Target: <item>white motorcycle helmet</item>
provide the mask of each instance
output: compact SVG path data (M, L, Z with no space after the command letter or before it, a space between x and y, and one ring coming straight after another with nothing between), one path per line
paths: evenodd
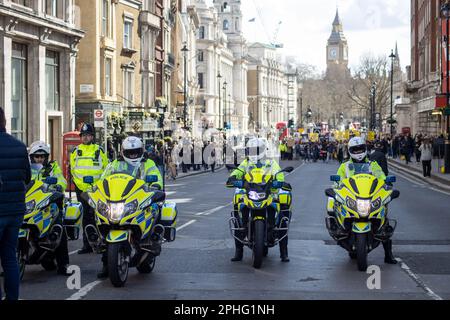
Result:
M139 166L144 156L144 149L142 140L138 137L130 136L125 139L122 144L122 155L125 161L130 165L134 167Z
M348 148L349 153L352 159L358 162L360 162L364 160L367 156L367 146L365 140L360 137L354 137L349 141Z
M248 157L251 162L256 163L259 161L263 160L266 156L267 152L267 148L268 148L265 140L263 139L255 138L250 140L249 140L247 144L247 153Z
M46 157L46 161L44 162L47 162L50 154L50 146L45 143L46 142L40 141L35 141L37 142L33 142L30 147L29 154L31 162L33 163L34 161L33 157L36 155L43 155Z

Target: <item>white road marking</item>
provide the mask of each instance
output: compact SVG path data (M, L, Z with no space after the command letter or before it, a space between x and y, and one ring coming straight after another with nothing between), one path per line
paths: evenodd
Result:
M177 232L190 225L196 222L198 220L192 220L188 222L181 226L176 228Z
M69 253L69 257L71 255L73 255L78 252L79 249L76 250Z
M206 216L211 215L211 214L221 210L231 205L232 203L225 205L214 208L203 212L197 213L196 216L204 216L202 215Z
M441 301L443 300L440 296L435 293L421 280L419 276L412 272L412 270L399 258L397 258L397 260L401 265L401 267L409 276L413 280L423 289L430 298L437 301Z
M80 300L85 296L99 284L103 281L101 281L97 280L88 284L83 287L77 292L65 300Z
M409 177L405 174L395 170L394 172L399 176L420 187L424 187L430 190L432 190L441 193L441 194L450 195L450 193L446 191L444 191L428 185L423 182L417 182L417 179L419 181L420 181L418 178L413 178Z
M193 201L193 199L191 198L181 198L179 199L170 199L171 202L175 202L177 204L189 203Z

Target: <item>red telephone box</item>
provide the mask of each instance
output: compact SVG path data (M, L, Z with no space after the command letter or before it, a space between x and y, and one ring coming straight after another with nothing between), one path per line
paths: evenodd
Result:
M70 156L72 152L76 147L82 143L80 137L79 132L75 131L73 132L69 132L64 134L63 137L63 168L62 168L64 176L68 182L71 181L70 176L69 168L70 162ZM68 186L67 191L75 191L75 187L73 183L69 183Z

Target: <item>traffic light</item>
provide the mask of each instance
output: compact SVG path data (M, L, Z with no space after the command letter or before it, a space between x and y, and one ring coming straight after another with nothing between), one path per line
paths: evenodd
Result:
M294 128L294 120L292 119L290 119L288 123L288 127L290 128Z

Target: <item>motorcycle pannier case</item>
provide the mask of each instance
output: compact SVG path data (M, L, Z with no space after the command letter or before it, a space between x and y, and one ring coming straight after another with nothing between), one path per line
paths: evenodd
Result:
M178 211L177 207L175 202L170 202L170 201L163 204L161 215L161 224L164 226L165 230L164 237L166 241L171 242L175 240L176 236L176 231Z
M82 219L82 215L83 209L81 203L75 202L67 202L64 215L64 219L63 223L69 240L78 240L80 232Z

